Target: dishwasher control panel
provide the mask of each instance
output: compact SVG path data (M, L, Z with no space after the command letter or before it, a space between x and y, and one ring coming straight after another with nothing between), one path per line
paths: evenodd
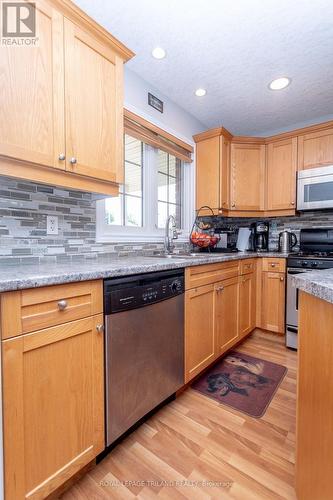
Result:
M113 280L112 279L104 281L104 309L106 315L135 308L141 307L168 299L180 294L184 293L184 273L173 270L159 273L150 273L146 275L142 275L135 277L124 278Z

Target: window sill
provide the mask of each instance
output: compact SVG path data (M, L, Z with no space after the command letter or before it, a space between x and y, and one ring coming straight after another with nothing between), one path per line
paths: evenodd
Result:
M148 234L120 234L115 233L111 235L96 235L96 243L164 243L164 235ZM189 235L185 234L179 236L175 242L184 243L189 242Z

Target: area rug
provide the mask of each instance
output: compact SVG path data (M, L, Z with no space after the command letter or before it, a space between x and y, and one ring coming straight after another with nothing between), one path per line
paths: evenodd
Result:
M287 372L287 368L281 365L247 355L243 353L235 351L230 351L223 359L218 361L213 367L206 372L196 381L192 384L192 388L211 398L256 418L262 417L270 403L276 391Z

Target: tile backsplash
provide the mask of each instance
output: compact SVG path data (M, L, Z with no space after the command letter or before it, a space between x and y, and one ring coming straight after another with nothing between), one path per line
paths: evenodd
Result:
M96 243L95 233L96 227L96 218L95 203L91 194L63 189L52 186L27 182L4 177L0 177L0 263L4 264L35 263L47 263L75 261L98 258L101 254L130 255L148 255L162 249L162 243ZM289 229L298 235L300 228L316 226L333 226L333 210L321 212L306 212L293 217L276 218L270 219L270 250L277 250L278 234L284 229ZM237 228L249 226L255 219L241 219L213 217L214 224L218 227L224 227L231 224ZM58 215L59 234L51 236L46 234L46 215ZM185 244L178 244L178 248L183 248Z
M81 260L97 258L100 254L109 253L120 255L139 254L148 254L162 248L162 243L108 244L96 243L95 235L96 225L96 217L95 202L90 193L66 190L61 188L0 177L0 264L18 264L23 262L27 264L61 262L71 260L76 262ZM56 215L58 219L58 235L46 235L46 215Z

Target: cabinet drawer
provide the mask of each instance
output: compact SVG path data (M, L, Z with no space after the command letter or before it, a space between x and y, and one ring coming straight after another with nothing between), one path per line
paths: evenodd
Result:
M244 260L240 261L240 274L242 275L251 273L255 271L256 267L256 260L254 259L250 259L248 260Z
M185 283L186 289L189 289L204 285L206 285L229 278L239 275L239 260L222 263L211 264L195 266L187 268L185 272Z
M286 260L283 258L263 258L262 261L262 270L264 271L285 272L286 268Z
M60 285L10 292L5 293L1 295L1 333L3 339L14 337L26 333L46 328L97 314L103 312L103 285L101 280L83 282Z

